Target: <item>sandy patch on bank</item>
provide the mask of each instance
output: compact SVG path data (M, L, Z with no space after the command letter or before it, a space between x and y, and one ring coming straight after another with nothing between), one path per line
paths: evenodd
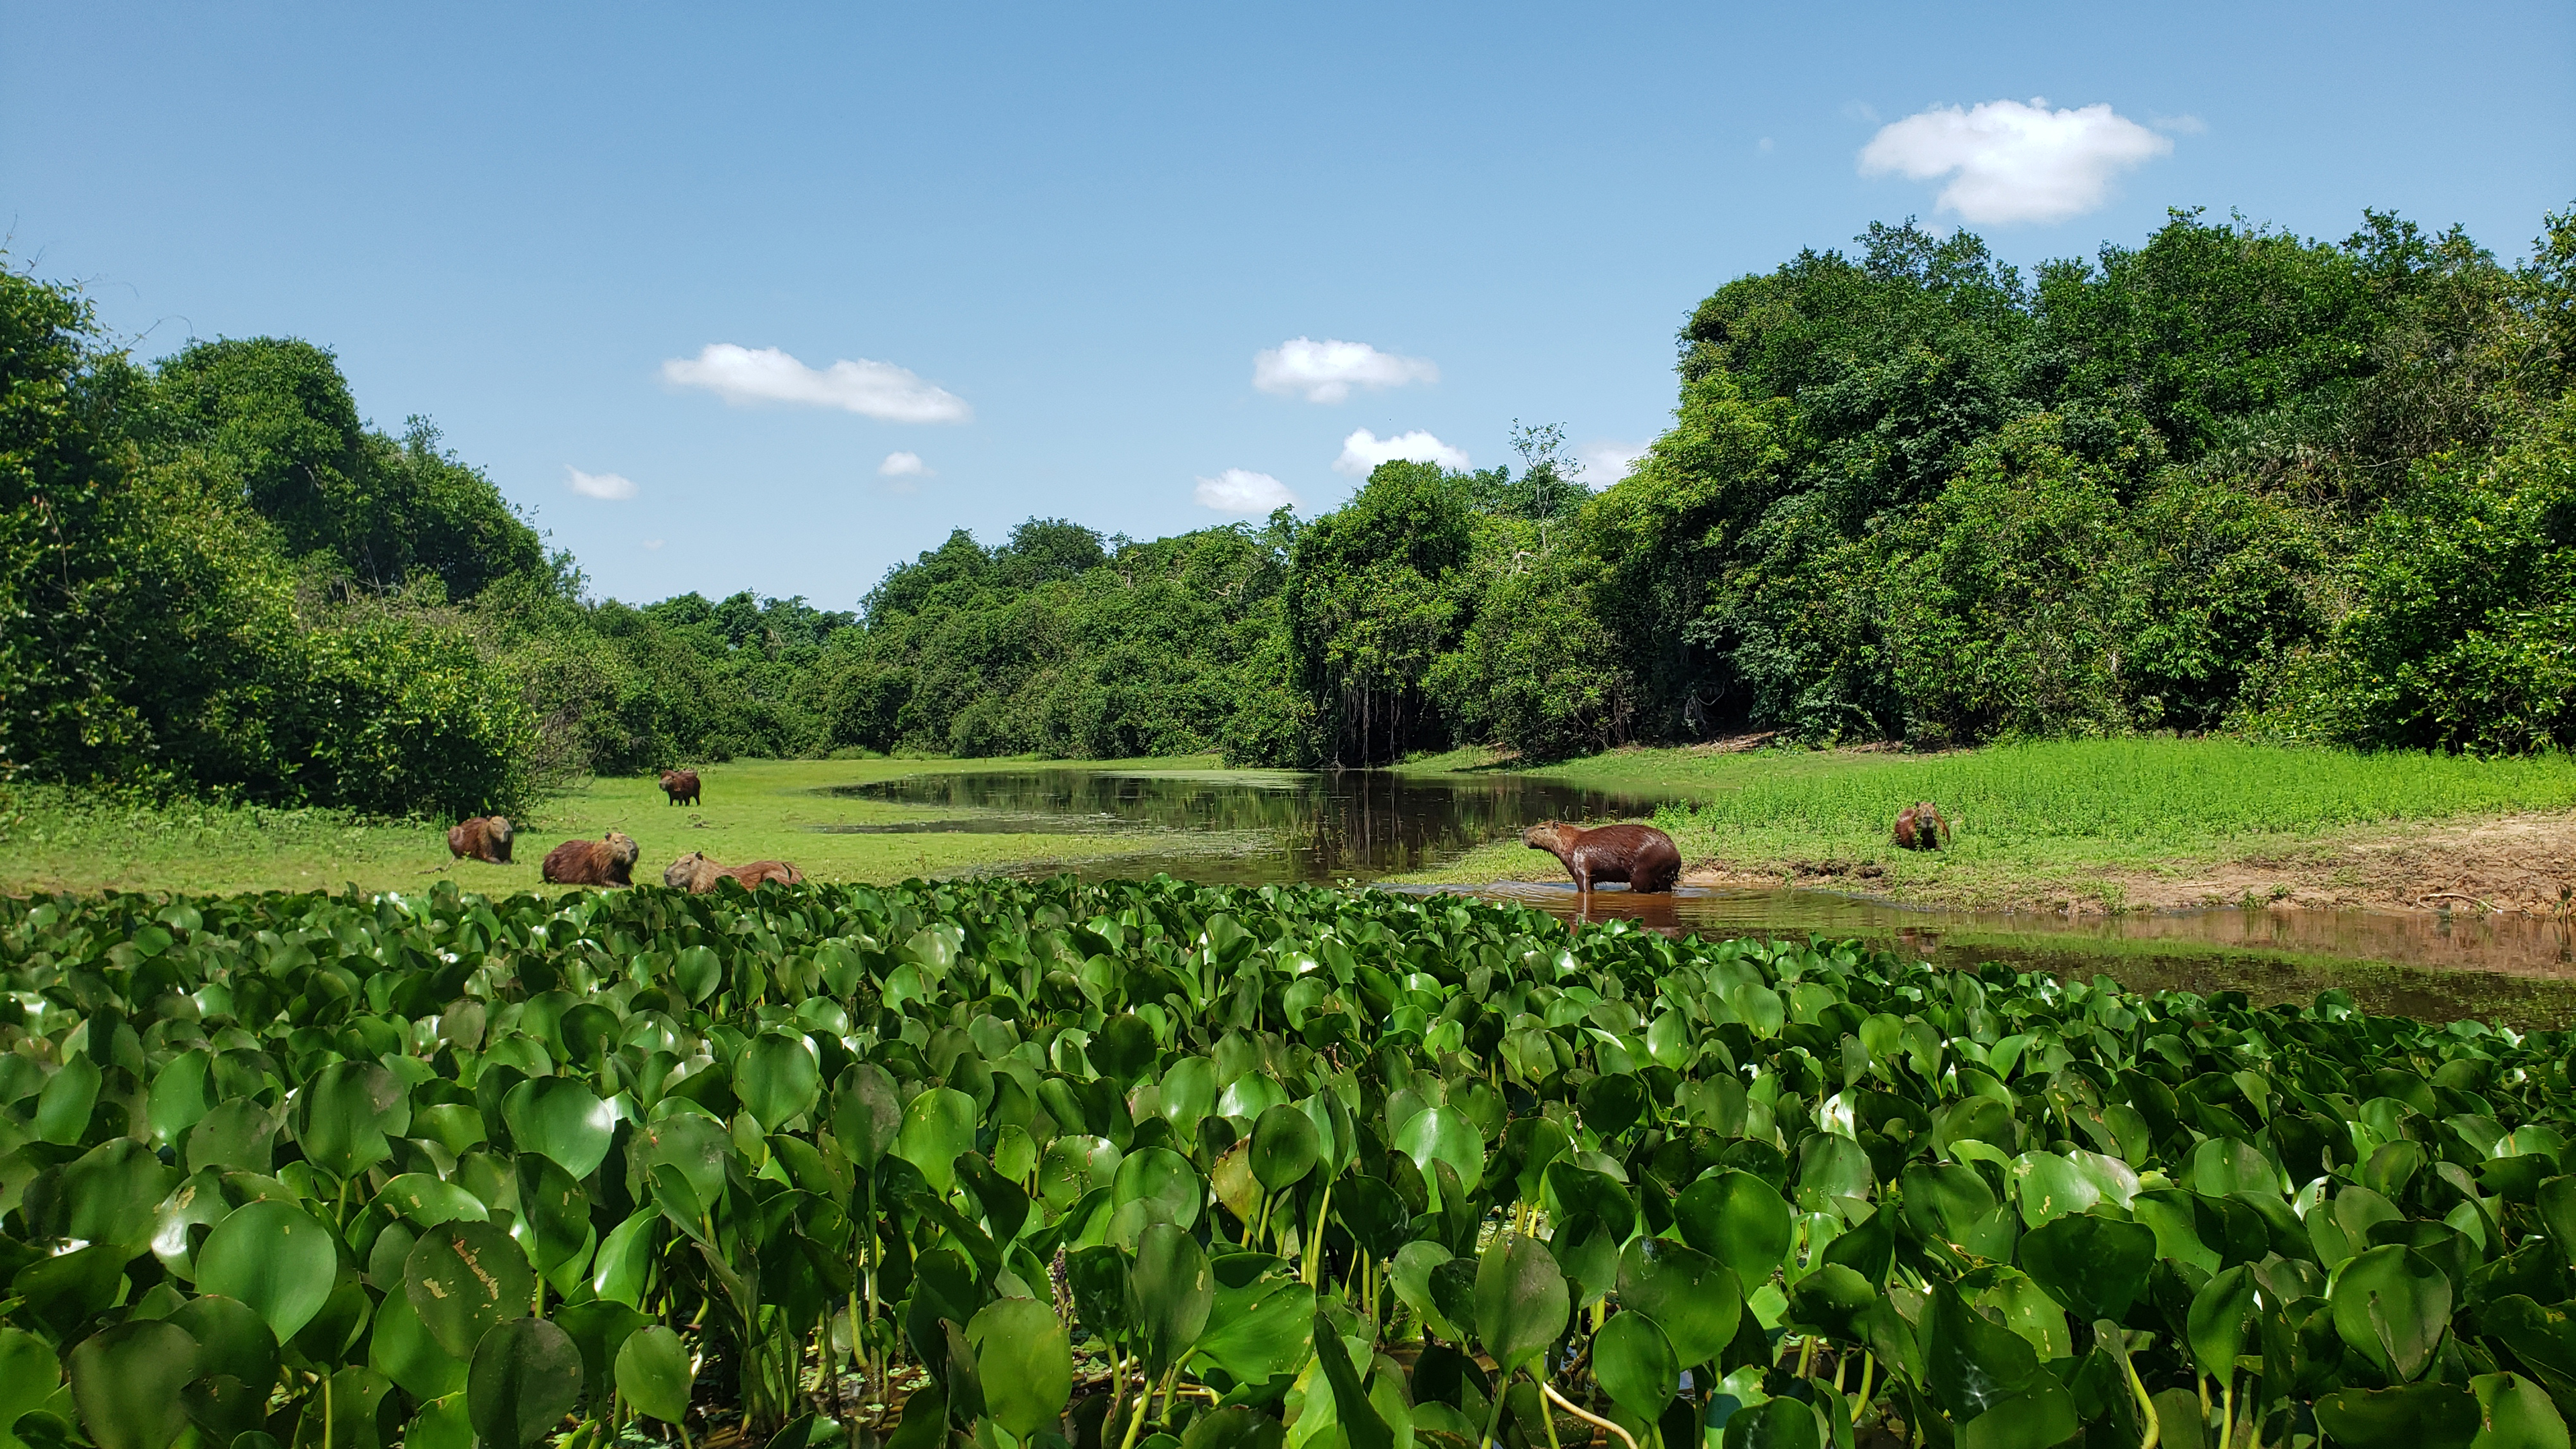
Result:
M2178 861L2164 867L2099 870L2051 890L2045 883L2025 883L2019 907L2080 915L2254 904L2414 912L2447 911L2551 916L2576 910L2576 814L2550 812L2455 823L2411 823L2355 829L2273 852ZM1828 860L1765 864L1711 861L1694 864L1684 875L1684 884L1720 888L1797 887L1902 897L1953 893L1891 890L1883 868L1875 863Z

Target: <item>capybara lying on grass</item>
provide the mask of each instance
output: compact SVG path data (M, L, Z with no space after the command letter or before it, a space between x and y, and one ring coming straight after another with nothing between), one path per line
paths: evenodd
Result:
M641 852L635 841L621 832L611 830L599 841L578 840L565 842L546 854L542 868L543 878L547 883L631 886L631 869Z
M766 882L792 885L801 883L803 876L792 864L769 859L728 868L707 858L701 851L673 862L664 873L665 885L698 894L716 890L722 878L731 877L749 891Z
M669 798L668 804L699 804L700 780L695 770L675 770L662 772L659 784Z
M1681 871L1681 856L1670 837L1654 827L1619 824L1587 829L1554 821L1530 827L1523 836L1526 846L1555 854L1568 870L1579 891L1590 891L1597 883L1626 882L1633 892L1661 893L1673 890Z
M446 837L453 857L461 859L469 857L489 863L510 864L514 832L511 823L505 817L494 815L467 819L449 830Z
M1932 802L1919 802L1900 811L1894 829L1894 844L1900 848L1911 850L1935 850L1951 836L1950 826Z

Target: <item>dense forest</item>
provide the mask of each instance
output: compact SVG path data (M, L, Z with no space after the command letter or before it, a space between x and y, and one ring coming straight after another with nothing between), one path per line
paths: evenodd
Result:
M1973 235L1890 226L1719 287L1681 327L1675 421L1629 475L1596 493L1576 482L1555 428L1517 429L1520 466L1468 473L1389 462L1341 509L1142 542L1035 518L990 547L964 533L892 570L848 613L750 593L635 606L593 597L581 573L419 418L397 438L366 425L330 353L297 340L208 341L147 367L108 340L75 290L0 271L0 768L19 777L438 815L508 804L557 781L693 761L865 750L1112 757L1216 749L1236 763L1360 765L1469 742L1543 756L1760 729L1811 742L1894 740L1925 748L2009 737L2183 729L2358 746L2518 752L2576 742L2576 212L2551 216L2528 258L2508 265L2468 238L2376 213L2339 245L2180 211L2142 245L2018 272Z

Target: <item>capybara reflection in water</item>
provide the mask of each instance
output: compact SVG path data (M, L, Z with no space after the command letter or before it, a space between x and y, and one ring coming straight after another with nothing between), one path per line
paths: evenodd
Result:
M1919 802L1900 811L1894 830L1894 842L1897 847L1910 850L1937 850L1951 835L1950 827L1932 802Z
M495 815L468 819L448 830L447 837L452 856L459 859L469 857L489 863L512 864L513 827L506 818Z
M669 798L668 804L699 804L700 780L697 772L692 770L664 771L660 777L660 786Z
M1670 837L1654 827L1619 824L1588 829L1558 822L1548 822L1528 828L1523 839L1530 848L1550 851L1565 865L1579 891L1589 891L1600 883L1625 882L1633 892L1661 893L1671 891L1679 879L1682 858Z
M543 878L547 883L631 886L631 869L641 852L635 841L621 832L611 830L599 841L578 840L565 842L546 854L542 868Z
M763 860L728 868L707 858L701 851L673 862L664 873L665 886L695 893L715 891L723 878L732 877L748 891L768 882L789 885L800 884L803 878L800 871L791 864L772 860Z

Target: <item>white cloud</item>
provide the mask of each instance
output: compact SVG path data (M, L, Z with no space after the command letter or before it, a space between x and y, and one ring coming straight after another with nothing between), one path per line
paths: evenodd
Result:
M1354 385L1375 389L1438 381L1438 368L1429 360L1382 352L1367 344L1330 339L1320 342L1302 336L1255 354L1254 385L1260 390L1286 396L1303 395L1309 402L1338 403L1346 399Z
M1578 459L1582 466L1582 481L1595 491L1603 490L1626 478L1635 465L1649 451L1647 445L1600 441L1582 446L1578 451Z
M666 541L661 539L649 539L642 542L641 546L648 551L657 551L664 547Z
M895 478L936 476L934 471L928 468L919 454L903 449L888 454L877 470L880 476Z
M632 499L637 494L637 487L632 480L614 473L592 474L566 465L567 485L576 493L586 497L603 500L620 501Z
M1342 452L1331 466L1337 471L1354 476L1365 476L1381 463L1393 460L1427 461L1462 470L1471 466L1468 454L1445 443L1426 431L1416 430L1382 439L1363 427L1345 437Z
M1193 495L1200 506L1223 512L1265 515L1279 507L1294 507L1299 500L1279 479L1267 474L1239 468L1228 468L1214 478L1199 477Z
M883 420L901 422L962 422L972 417L969 405L961 398L894 364L863 359L838 361L819 371L777 348L749 349L729 343L708 344L695 359L668 359L662 366L662 378L674 385L707 389L733 404L772 402L840 409Z
M2116 174L2172 151L2171 139L2114 113L2108 104L2052 111L2040 97L2029 102L1991 101L1969 108L1937 107L1884 126L1859 154L1860 173L1871 177L1894 172L1915 180L1950 177L1935 201L1937 209L1953 211L1971 223L2056 222L2101 207Z

